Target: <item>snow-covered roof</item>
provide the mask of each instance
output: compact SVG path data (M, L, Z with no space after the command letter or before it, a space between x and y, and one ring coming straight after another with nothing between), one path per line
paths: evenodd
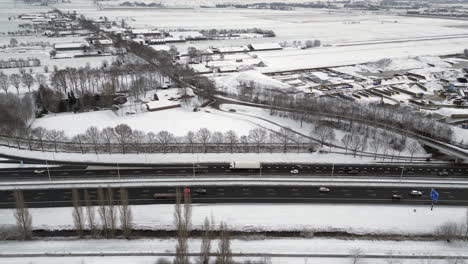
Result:
M110 39L97 39L99 40L95 40L95 44L106 45L112 45L113 43L114 42Z
M89 47L89 45L88 43L80 42L72 43L58 43L54 44L54 48L57 49L65 49L76 48Z
M152 111L157 110L161 110L169 108L178 107L180 106L180 102L175 102L167 100L160 100L158 101L150 101L146 103L148 110Z
M260 44L253 44L249 45L251 46L253 50L267 50L278 49L282 49L282 47L277 43L264 43Z
M166 45L151 45L149 46L155 50L160 51L168 51L170 50L170 46Z
M161 31L157 30L145 29L133 29L131 30L132 34L140 35L151 34L161 34Z
M244 52L250 50L247 47L243 46L241 47L222 47L218 48L218 51L222 53L233 52Z

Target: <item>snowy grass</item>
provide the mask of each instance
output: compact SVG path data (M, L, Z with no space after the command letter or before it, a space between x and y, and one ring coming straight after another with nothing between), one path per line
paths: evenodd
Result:
M228 224L231 230L242 231L306 231L310 232L325 231L340 231L359 234L427 235L433 234L436 227L448 221L453 221L461 224L465 223L466 209L459 207L436 206L432 212L429 206L411 206L401 205L397 206L379 205L288 204L193 204L193 228L200 228L205 218L213 216L216 222L224 221ZM135 228L157 230L173 230L173 205L136 205L132 207L135 223ZM33 228L50 230L63 229L73 229L72 214L72 208L34 208L29 210L33 216ZM0 223L8 225L15 222L12 209L0 209Z

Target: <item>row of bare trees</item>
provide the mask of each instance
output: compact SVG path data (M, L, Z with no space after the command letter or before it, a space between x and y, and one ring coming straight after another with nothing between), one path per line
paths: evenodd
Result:
M4 72L0 72L0 87L7 95L9 90L10 86L12 86L16 89L18 96L19 94L19 90L23 84L27 88L30 93L32 87L36 81L32 74L24 72L23 74L18 74L16 73L8 75L3 73Z
M408 134L404 131L412 132L438 140L464 147L468 147L467 142L453 140L453 130L450 125L444 124L421 112L413 111L407 107L394 106L384 105L376 103L365 103L358 101L352 101L330 97L312 97L301 94L289 95L279 91L263 89L254 89L255 93L249 96L242 95L240 99L263 104L270 109L270 114L274 115L278 115L301 121L322 119L326 118L333 119L344 127L352 128L354 123L359 123L394 131L398 129L400 134Z
M186 189L182 193L179 188L176 191L176 202L174 210L174 223L177 235L177 242L175 252L174 264L190 264L188 241L190 237L191 223L192 210L190 190ZM215 238L214 230L215 228L215 222L213 219L209 220L206 216L202 228L202 239L200 249L200 254L196 262L200 264L207 264L211 263L210 259L212 255L212 242ZM221 222L219 228L219 238L218 247L214 263L219 264L234 264L231 248L231 241L227 225L223 222Z
M101 236L105 238L114 238L119 228L123 237L130 238L133 227L133 218L131 209L129 203L128 191L122 187L119 191L120 202L117 206L114 197L114 192L112 188L102 189L104 188L100 188L93 192L86 190L82 191L84 199L81 199L79 190L75 189L72 190L73 213L72 213L74 226L77 233L80 238L84 237L86 229L92 237L95 238ZM97 204L93 204L93 198L95 199Z
M82 134L75 135L70 140L63 131L54 129L48 130L42 127L38 127L31 130L27 129L8 131L13 134L1 136L9 146L33 150L48 151L61 151L87 153L163 153L184 153L257 152L285 152L295 151L308 152L313 145L310 140L297 136L291 129L283 128L278 131L270 131L260 127L250 130L247 135L238 135L235 131L231 130L225 132L211 131L206 128L187 132L185 136L177 136L168 131L163 130L157 133L134 130L126 124L121 124L114 127L108 127L101 130L96 127L90 127Z

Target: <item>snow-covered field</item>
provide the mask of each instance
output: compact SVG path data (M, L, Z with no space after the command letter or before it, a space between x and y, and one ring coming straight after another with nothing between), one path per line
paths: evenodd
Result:
M200 228L205 218L213 216L216 222L224 221L228 224L231 230L246 231L305 231L309 232L324 231L341 231L359 234L413 234L417 235L432 234L436 227L448 221L453 221L464 225L466 216L466 208L456 207L435 206L434 210L430 211L430 206L408 206L404 205L394 206L365 205L301 204L225 204L221 205L211 204L194 204L193 209L193 224L195 228ZM136 205L132 207L136 228L159 230L173 230L173 205ZM30 209L33 219L33 227L37 229L73 229L72 208L34 208ZM14 224L13 209L0 209L0 224Z
M445 242L398 241L343 240L333 239L283 239L249 240L232 239L231 243L232 253L265 253L294 254L330 254L345 255L350 254L357 249L361 249L361 254L384 255L429 255L462 256L466 255L467 242L456 242L449 244ZM103 240L62 240L15 242L0 242L0 250L3 254L28 253L113 253L170 253L174 252L176 241L172 239L152 239L120 240L116 239L103 242ZM28 263L139 263L154 263L158 257L134 257L77 257L41 258L29 259ZM344 258L340 259L309 258L305 262L305 258L299 257L294 258L282 257L270 259L274 264L285 263L295 263L302 264L306 263L329 264L352 263L351 259ZM189 252L200 252L200 239L190 239L189 244ZM379 264L389 262L384 260L372 259L365 260L361 259L359 263ZM1 263L23 263L21 258L4 258ZM390 262L404 264L415 263L422 263L421 260L408 261L401 262ZM441 262L433 261L429 263L454 263L445 261ZM217 247L216 240L212 245L214 251Z

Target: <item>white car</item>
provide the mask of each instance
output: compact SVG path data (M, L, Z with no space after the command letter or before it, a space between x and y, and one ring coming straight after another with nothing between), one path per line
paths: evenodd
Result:
M297 174L300 172L296 169L294 169L289 172L292 174Z
M415 196L420 196L418 197L422 196L422 192L417 190L412 190L410 193L410 195Z
M37 174L42 174L46 171L44 170L35 170L34 173Z
M319 190L320 191L318 192L327 193L331 190L329 188L325 187L320 187Z

